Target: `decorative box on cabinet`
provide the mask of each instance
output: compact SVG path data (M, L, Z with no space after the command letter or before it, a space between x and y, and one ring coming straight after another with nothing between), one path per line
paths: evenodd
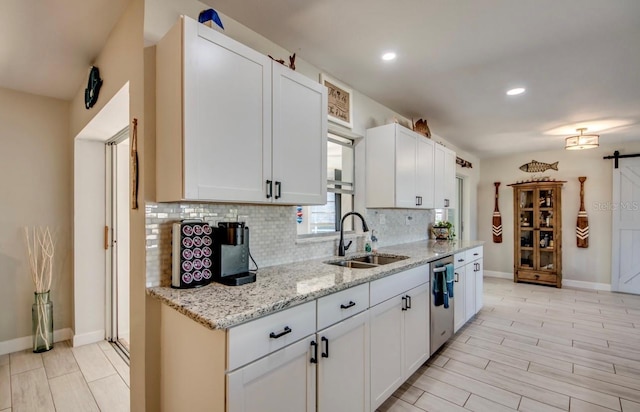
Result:
M266 56L188 17L182 17L158 44L156 57L157 179L157 201L203 200L209 201L296 204L324 204L326 200L326 141L327 137L326 90L322 85L273 61Z
M508 185L513 187L514 193L514 281L535 283L555 286L559 288L562 286L562 237L561 192L564 181L547 181L516 184Z

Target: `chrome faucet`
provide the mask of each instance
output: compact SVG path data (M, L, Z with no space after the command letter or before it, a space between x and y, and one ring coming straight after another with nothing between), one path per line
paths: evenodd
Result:
M344 242L344 219L350 215L354 215L360 218L362 222L363 231L368 233L369 229L363 216L356 212L348 212L342 217L340 227L340 237L338 249L338 256L345 256L345 251L349 248L353 241L350 241L345 247Z

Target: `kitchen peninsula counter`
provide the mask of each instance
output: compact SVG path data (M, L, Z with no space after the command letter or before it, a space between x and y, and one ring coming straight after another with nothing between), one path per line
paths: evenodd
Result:
M203 287L192 289L176 289L169 287L152 287L147 289L147 293L181 313L210 329L226 329L257 318L355 286L426 264L434 260L482 245L483 241L444 241L427 240L379 248L379 254L408 256L408 259L368 269L355 269L324 263L345 259L335 256L262 268L258 270L256 282L239 286L226 286L215 282ZM364 253L349 254L346 258L364 256Z

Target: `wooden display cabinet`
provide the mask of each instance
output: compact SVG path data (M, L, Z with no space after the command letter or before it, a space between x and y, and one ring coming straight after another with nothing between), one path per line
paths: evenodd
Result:
M525 282L557 286L559 289L562 285L562 237L561 192L564 181L544 181L536 182L511 184L514 190L514 282Z

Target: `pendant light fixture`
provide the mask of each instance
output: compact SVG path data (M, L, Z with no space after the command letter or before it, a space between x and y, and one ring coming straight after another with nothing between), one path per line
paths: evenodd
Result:
M580 134L565 138L565 149L570 150L575 150L588 149L595 148L599 146L599 135L591 134L583 134L588 128L579 128L575 130Z

